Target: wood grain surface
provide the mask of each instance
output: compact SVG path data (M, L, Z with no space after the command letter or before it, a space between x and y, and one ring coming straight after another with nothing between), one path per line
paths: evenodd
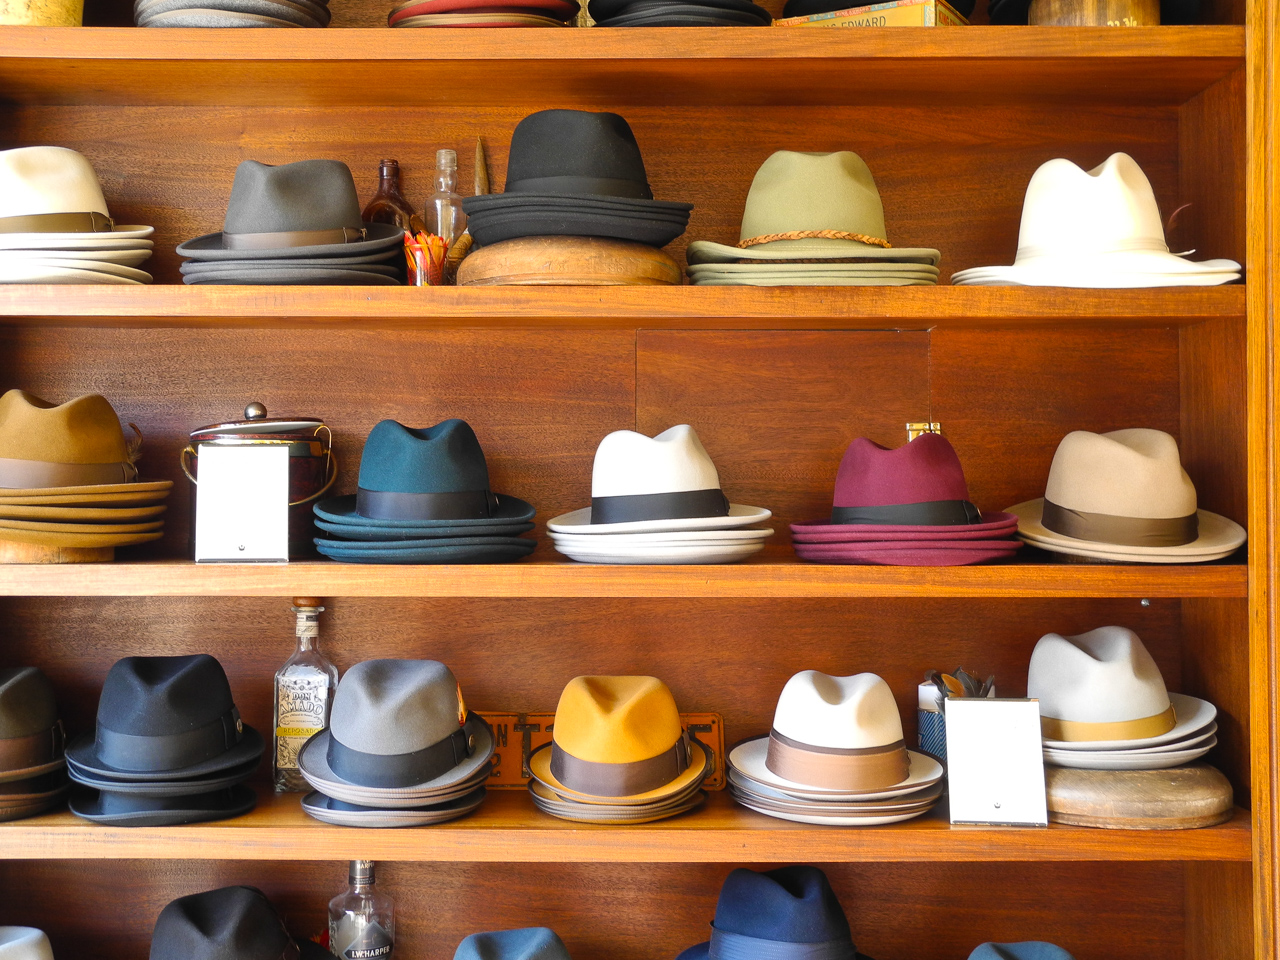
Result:
M1164 770L1091 770L1046 766L1045 777L1049 814L1053 822L1102 828L1134 830L1191 829L1204 828L1229 820L1232 815L1232 792L1230 784L1221 772L1206 763L1200 762Z

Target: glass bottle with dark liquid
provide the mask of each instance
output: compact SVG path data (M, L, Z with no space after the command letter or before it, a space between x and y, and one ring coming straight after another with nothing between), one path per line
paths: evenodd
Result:
M406 231L410 231L410 220L415 214L415 210L401 192L399 163L395 160L381 160L379 168L379 184L377 192L362 212L362 219L366 222L396 224Z

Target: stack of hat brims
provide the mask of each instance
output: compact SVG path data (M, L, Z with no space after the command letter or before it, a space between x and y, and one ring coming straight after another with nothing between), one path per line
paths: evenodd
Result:
M591 0L588 7L597 27L665 27L698 26L770 26L773 21L769 11L748 0L622 0Z
M0 151L0 283L102 284L131 285L152 283L151 274L137 268L153 254L153 226L117 226L110 217L98 178L90 162L76 151L61 147L36 146Z
M567 27L581 8L575 0L514 0L505 4L499 0L407 0L392 9L388 16L388 26L409 28L492 27Z
M1181 766L1199 759L1217 745L1216 708L1208 701L1178 693L1168 693L1157 665L1137 635L1125 628L1108 625L1071 638L1052 633L1041 638L1032 654L1028 678L1028 696L1040 701L1045 762L1052 765L1093 770L1160 770Z
M52 686L46 676L36 667L19 667L0 670L0 822L38 815L60 804L69 789L64 756L64 737Z
M623 676L619 677L577 677L566 686L557 708L552 742L534 750L529 759L531 798L540 810L558 818L577 822L623 824L650 822L682 814L699 806L706 798L701 786L713 770L712 753L684 730L671 691L654 677Z
M482 804L495 746L492 730L481 717L466 710L457 679L447 666L436 661L402 660L370 660L354 665L341 679L334 699L330 728L312 737L299 752L299 770L315 791L303 798L303 811L320 821L341 826L385 828L437 824L469 814Z
M1017 535L1018 518L1010 513L982 514L969 500L962 467L952 445L940 434L924 433L904 446L889 450L866 438L858 438L848 446L837 474L831 521L791 525L794 549L799 557L812 562L922 566L965 565L1013 556L1021 545Z
M186 284L386 285L402 285L404 276L403 230L395 224L364 222L353 177L346 164L334 160L316 159L275 166L248 160L241 163L235 173L222 232L197 237L178 246L177 254L190 259L180 267Z
M134 0L134 15L136 26L143 27L243 28L322 28L329 25L331 16L327 6L328 0Z
M836 678L816 671L804 671L790 678L780 696L771 734L742 742L729 753L729 787L735 800L751 810L771 817L809 824L874 826L918 817L933 808L942 792L943 765L929 756L905 749L899 712L885 680L871 673Z
M208 654L170 657L130 657L116 662L108 672L99 704L95 731L80 737L66 749L70 778L84 789L73 792L69 805L73 813L92 822L121 826L167 826L225 819L250 812L256 804L256 793L244 783L255 774L265 747L262 735L241 721L222 664Z
M316 538L318 552L333 560L364 563L494 563L518 560L533 552L537 541L520 536L533 528L534 506L518 498L490 492L485 455L473 430L464 420L450 419L429 428L413 429L389 419L374 426L362 452L358 493L327 499L314 506L317 527L336 538Z
M701 564L737 562L759 552L774 531L770 528L750 528L772 516L766 508L730 503L721 490L717 470L691 425L677 425L652 438L633 431L617 431L606 436L598 446L593 470L592 505L554 518L547 526L558 552L581 562L625 564Z
M110 403L100 395L87 395L57 406L15 388L0 396L0 540L51 550L88 549L105 551L107 559L111 548L158 540L163 534L164 503L172 487L172 481L140 482L134 465L140 443L127 443L118 418Z
M940 252L932 248L894 248L888 241L882 202L868 165L853 152L811 153L777 151L764 162L755 175L745 205L739 241L735 246L697 239L687 247L688 275L695 285L730 285L897 286L937 284Z

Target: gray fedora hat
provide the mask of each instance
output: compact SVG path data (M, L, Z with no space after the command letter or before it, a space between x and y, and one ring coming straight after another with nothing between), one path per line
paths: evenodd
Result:
M247 159L236 170L222 232L191 239L176 248L180 255L202 260L253 260L283 258L351 257L393 248L403 240L403 230L394 224L363 223L357 191L349 167L340 161L317 159L274 166Z
M381 790L434 792L472 777L491 761L493 736L484 719L466 710L459 684L451 670L439 661L383 659L359 662L344 674L335 693L329 728L311 738L299 753L299 767L313 786L325 793L325 784L356 785L372 793Z

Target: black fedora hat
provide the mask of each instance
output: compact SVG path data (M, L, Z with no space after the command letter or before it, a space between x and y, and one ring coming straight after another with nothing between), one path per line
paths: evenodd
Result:
M81 736L66 751L75 766L96 776L134 780L188 780L247 765L261 757L265 745L260 734L242 722L222 666L212 655L202 654L186 656L123 658L109 669L100 698L95 732Z
M94 823L122 826L172 826L227 819L249 813L256 804L256 795L251 788L242 784L218 791L173 797L150 797L78 788L72 793L67 805L73 814Z
M65 763L63 756L63 731L58 716L53 688L46 676L36 667L17 667L0 670L0 783L30 779L61 769Z
M519 122L512 136L505 193L463 199L473 237L482 245L523 236L554 235L602 236L660 245L678 237L685 227L692 204L654 200L636 138L626 120L615 113L568 110L546 110L532 114ZM612 198L625 203L624 216L595 215L576 219L572 214L574 199ZM512 200L523 200L524 228L514 224L501 231L489 230L484 215L513 209ZM645 212L684 218L681 222L665 223L662 232L646 226ZM545 198L558 215L553 217L542 216L528 201Z
M588 8L591 15L597 22L605 21L628 12L633 12L638 2L645 2L645 0L590 0ZM742 11L755 14L758 10L767 17L768 13L751 0L690 0L700 6ZM646 0L651 3L657 0Z
M333 960L333 955L318 944L292 938L275 908L260 890L246 886L233 886L182 897L170 902L160 913L153 931L149 960Z
M736 11L679 2L654 2L650 4L639 4L620 15L595 25L605 27L658 26L769 26L773 19L761 7L761 15L744 11Z
M245 261L282 258L350 257L394 248L403 241L403 230L395 225L363 222L356 188L349 167L340 161L317 159L274 166L247 159L236 170L222 232L201 236L177 246L178 254L195 259Z

